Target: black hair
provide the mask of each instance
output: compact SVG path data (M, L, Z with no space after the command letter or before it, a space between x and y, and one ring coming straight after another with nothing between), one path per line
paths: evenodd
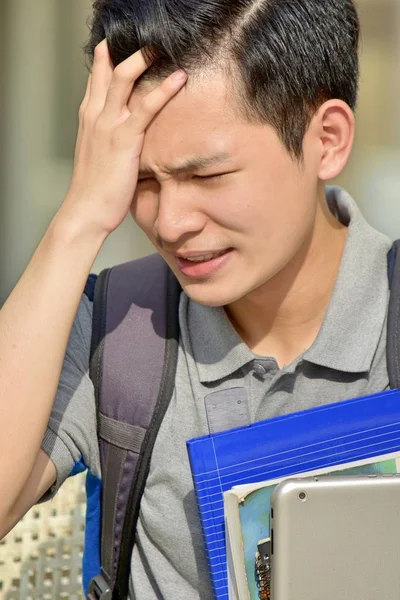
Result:
M93 58L95 46L103 39L107 39L112 61L115 66L138 50L145 47L149 59L155 62L143 78L162 78L179 67L191 74L219 65L230 66L235 96L247 120L272 124L287 149L294 158L301 158L304 135L316 110L328 99L341 99L354 110L356 105L359 75L359 20L353 0L94 0L90 39L85 49L89 58Z

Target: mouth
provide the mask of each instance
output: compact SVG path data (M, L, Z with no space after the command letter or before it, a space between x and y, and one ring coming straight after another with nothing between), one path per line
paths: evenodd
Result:
M210 252L193 252L175 256L176 262L180 270L185 276L193 278L203 278L209 276L224 265L231 255L234 250L230 248L222 250Z

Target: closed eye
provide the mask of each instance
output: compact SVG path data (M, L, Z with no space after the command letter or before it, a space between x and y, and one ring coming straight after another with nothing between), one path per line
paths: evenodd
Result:
M193 179L195 180L208 181L217 181L222 179L232 173L220 173L222 174L202 175L193 175ZM138 179L138 183L148 183L153 181L157 181L154 177L148 176L150 177L142 177Z
M194 178L200 180L204 180L215 181L220 180L227 175L227 173L224 173L220 174L216 174L204 176L196 175L195 174Z

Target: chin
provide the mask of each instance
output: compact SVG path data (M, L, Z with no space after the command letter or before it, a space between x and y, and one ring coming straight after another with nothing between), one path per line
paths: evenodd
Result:
M213 284L201 283L200 282L195 284L193 283L182 285L184 291L189 298L195 302L201 305L215 308L227 306L239 300L249 292L243 289L239 291L235 289L230 290L228 286L224 286L222 283L211 285Z

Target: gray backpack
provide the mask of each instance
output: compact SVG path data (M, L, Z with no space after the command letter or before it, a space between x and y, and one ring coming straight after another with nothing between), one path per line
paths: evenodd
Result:
M89 581L88 599L121 600L127 598L131 558L141 500L149 470L152 451L158 431L172 396L175 380L179 336L178 309L181 287L159 254L103 271L95 283L94 296L90 290L94 282L90 281L85 293L93 298L93 324L90 371L96 394L99 444L102 474L101 507L97 527L90 526L86 535L85 554L97 552L96 536L101 539L100 555L101 559L97 573L92 555L90 562L91 572L84 572L84 580ZM88 506L89 514L96 513L96 506Z
M87 506L89 515L98 515L87 529L85 554L90 554L90 566L84 572L88 597L92 600L127 600L131 559L141 499L149 472L151 456L155 440L173 393L177 361L179 336L178 307L181 290L177 281L159 254L103 271L97 280L90 278L85 292L94 302L90 375L95 387L102 475L100 507ZM388 273L391 290L388 320L387 358L390 384L393 389L400 386L400 262L397 258L400 242L396 241L388 256ZM100 493L92 495L100 500Z

